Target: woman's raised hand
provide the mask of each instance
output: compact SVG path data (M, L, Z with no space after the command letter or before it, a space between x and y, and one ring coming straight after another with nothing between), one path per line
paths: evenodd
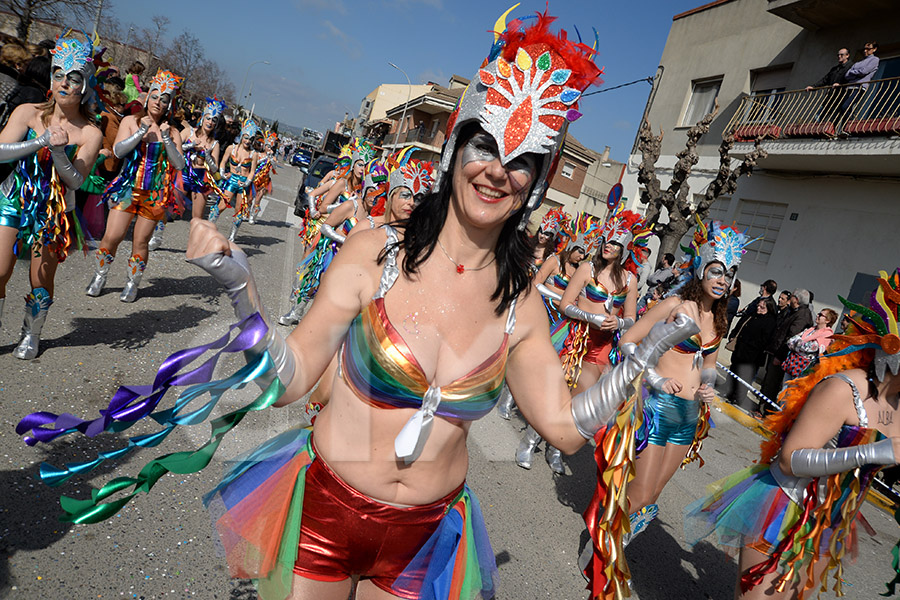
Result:
M213 253L220 252L226 255L231 255L231 250L230 245L226 238L218 231L215 224L209 221L197 218L193 218L191 223L186 255L189 260Z

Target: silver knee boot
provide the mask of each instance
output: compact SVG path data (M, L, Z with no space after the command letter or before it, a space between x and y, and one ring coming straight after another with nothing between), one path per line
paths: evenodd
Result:
M110 267L115 257L104 248L100 248L94 253L95 267L95 273L86 289L86 294L93 297L99 296L105 284Z
M559 474L566 475L566 470L562 459L562 455L559 449L552 446L548 443L546 446L545 454L545 458L552 471Z
M307 302L294 302L290 310L279 318L278 322L280 325L289 326L296 325L302 318L306 312Z
M232 225L232 228L228 237L228 242L234 242L238 230L243 220L235 220Z
M26 298L24 320L22 330L22 337L18 345L12 352L14 357L25 360L30 360L36 357L39 351L40 336L49 308L53 301L48 292L45 288L35 288Z
M162 242L163 236L164 231L167 223L163 220L158 221L148 245L149 251L154 251L160 247Z
M137 296L138 287L142 278L143 273L146 267L146 262L138 255L133 255L128 262L128 269L126 273L127 278L125 286L120 296L120 301L125 302L133 302Z
M217 220L220 214L219 202L217 199L210 207L208 218L209 221L215 223Z
M526 429L525 434L520 443L515 456L516 462L519 466L526 469L531 469L533 457L537 445L541 442L541 437L534 428L528 425Z
M511 394L507 385L504 383L497 406L497 410L500 417L506 420L510 420L514 403L514 399Z

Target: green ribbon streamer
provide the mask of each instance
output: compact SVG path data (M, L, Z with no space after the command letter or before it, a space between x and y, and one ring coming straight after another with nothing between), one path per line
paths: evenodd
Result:
M893 558L892 563L892 567L895 571L895 575L893 579L885 584L887 589L885 593L879 595L883 597L890 597L895 595L897 586L900 585L900 540L897 542L891 551ZM900 507L894 513L894 520L900 525Z
M167 473L186 474L198 472L209 464L224 436L241 422L248 412L262 410L274 404L285 392L284 386L276 376L258 397L245 406L212 420L210 437L205 444L196 450L171 453L156 458L147 463L135 477L117 477L98 489L92 489L91 500L80 500L66 496L60 497L60 503L65 513L59 520L75 523L98 523L113 516L141 492L149 492L159 479ZM254 361L244 380L232 387L240 387L266 373L274 371L274 365L267 351ZM111 496L130 488L132 492L124 497L108 502L102 502Z

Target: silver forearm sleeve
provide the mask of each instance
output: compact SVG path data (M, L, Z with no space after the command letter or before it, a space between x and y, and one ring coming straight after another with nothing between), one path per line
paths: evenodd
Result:
M68 190L78 190L84 182L85 178L74 166L65 152L65 146L51 146L50 151L52 161L56 170Z
M572 412L575 425L581 435L590 440L596 432L605 425L627 398L633 381L645 368L655 366L661 356L675 345L699 331L699 327L687 315L679 314L672 323L657 322L633 353L628 349L623 360L600 378L596 384L587 390L573 397L572 402Z
M275 376L287 387L293 378L296 368L293 352L287 347L285 339L272 328L257 291L255 282L245 254L239 250L233 250L233 255L229 256L219 253L213 253L187 261L204 269L225 287L238 319L243 319L258 312L267 326L267 334L247 353L254 356L264 351L268 351L275 365Z
M207 152L205 156L205 162L207 167L207 171L211 174L214 174L218 172L218 166L211 156L211 152Z
M561 302L562 297L559 293L552 290L542 283L535 284L535 286L541 295L550 299L556 302L557 304Z
M115 156L120 159L124 158L129 153L137 147L149 129L146 125L141 124L135 133L115 144L114 143L113 151Z
M343 244L347 237L343 235L334 230L329 224L324 224L320 226L320 231L322 235L338 243Z
M664 391L663 386L670 378L661 376L654 367L648 367L645 371L643 381L650 387L659 391Z
M790 459L791 469L794 475L800 477L817 477L846 472L865 465L892 465L896 463L891 439L884 439L876 442L843 448L831 449L798 449L792 453Z
M574 305L568 305L563 309L563 313L568 317L586 322L599 328L603 323L606 317L598 314L588 312L581 309Z
M46 129L42 135L29 140L11 143L0 144L0 163L7 163L16 161L21 158L34 153L41 148L49 145L50 131Z
M629 317L627 318L617 317L618 329L621 333L625 333L628 329L634 325L635 321L634 319Z
M185 153L189 150L194 148L195 147L195 143L194 142L189 140L190 141L185 141L183 142L181 147L182 153Z
M326 207L326 212L330 213L331 212L338 207L341 203L342 202L336 202L332 204L331 204Z
M713 388L717 380L717 372L715 368L708 368L702 370L701 375L701 383Z
M168 160L171 166L178 170L184 169L186 163L184 156L170 137L168 131L163 131L161 135L165 148Z

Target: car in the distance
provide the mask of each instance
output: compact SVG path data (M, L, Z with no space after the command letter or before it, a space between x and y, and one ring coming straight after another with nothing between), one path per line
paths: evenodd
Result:
M319 184L325 175L327 175L334 167L336 159L332 157L323 155L316 159L308 169L306 176L301 181L296 198L295 197L294 212L295 216L303 216L306 212L309 205L308 193L313 191Z
M300 148L293 153L290 160L291 165L303 168L309 166L311 161L312 155L311 151L303 148Z

